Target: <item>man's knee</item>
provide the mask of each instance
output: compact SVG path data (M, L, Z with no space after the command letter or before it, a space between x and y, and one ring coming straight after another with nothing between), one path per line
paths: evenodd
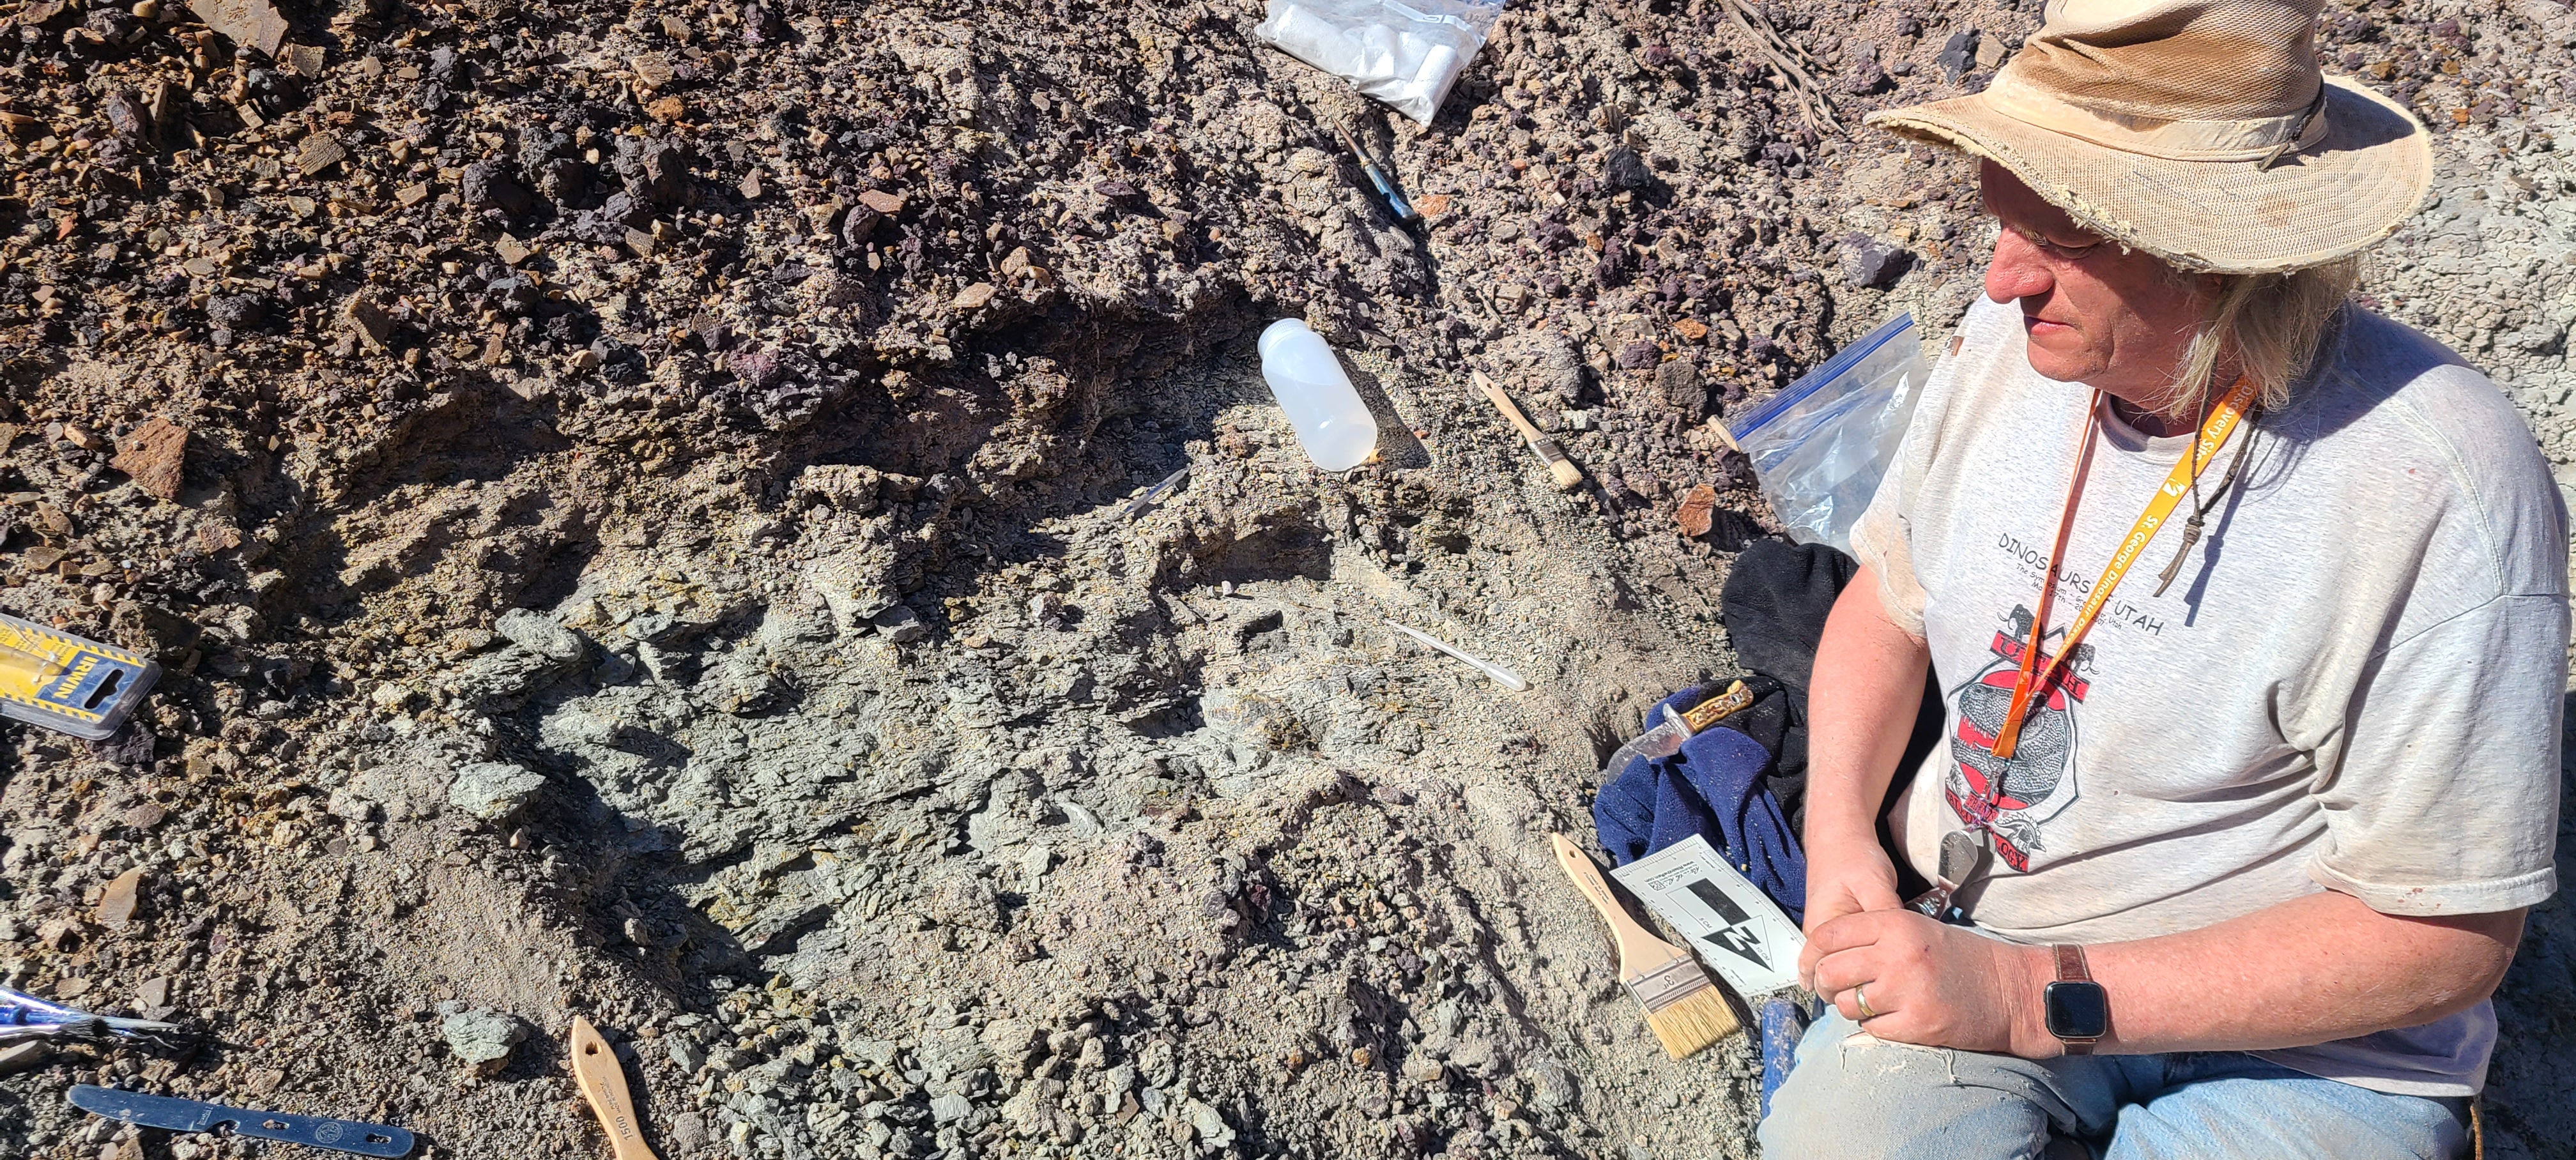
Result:
M1799 1062L1777 1092L1758 1132L1765 1160L1804 1160L1809 1157L1860 1160L1968 1156L2032 1156L2048 1140L2048 1116L2032 1099L2003 1085L1963 1081L1958 1067L1983 1068L1991 1062L1986 1057L1850 1036L1847 1022L1838 1027L1820 1026L1799 1051Z

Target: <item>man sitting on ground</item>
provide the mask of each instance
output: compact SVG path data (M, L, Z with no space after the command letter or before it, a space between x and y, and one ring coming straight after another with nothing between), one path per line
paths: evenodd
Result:
M2566 516L2548 466L2515 411L2487 380L2429 338L2347 302L2359 252L2394 232L2430 187L2428 133L2399 105L2317 68L2317 0L2056 0L2043 27L1979 95L1872 115L1871 123L1980 157L1984 201L2002 225L1985 284L1853 543L1864 568L1834 606L1812 675L1805 976L1833 1008L1809 1032L1760 1132L1766 1157L2445 1157L2462 1155L2497 1027L2490 1002L2532 906L2551 896L2568 622ZM1944 923L1904 907L1874 826L1922 699L1927 665L1941 689L1945 744L1915 771L1893 817L1908 861L1929 877L1945 836L1975 855Z

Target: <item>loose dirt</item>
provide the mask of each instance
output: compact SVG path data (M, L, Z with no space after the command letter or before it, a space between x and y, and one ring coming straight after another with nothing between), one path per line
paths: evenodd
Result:
M1665 1060L1612 976L1602 931L1548 861L1544 833L1585 829L1594 766L1671 688L1733 667L1715 601L1732 552L1772 525L1747 469L1709 427L1902 308L1938 336L1974 296L1991 233L1961 164L1856 127L1867 109L1973 90L2038 18L2038 5L1762 6L1815 88L1801 93L1714 0L1516 4L1431 127L1395 119L1250 38L1253 4L467 3L228 6L220 36L175 4L0 1L0 607L152 651L170 670L134 729L101 746L16 730L0 799L0 980L92 1007L168 1015L205 1033L185 1052L67 1048L0 1080L0 1156L248 1157L248 1142L119 1133L63 1104L70 1083L120 1081L247 1106L404 1124L444 1157L606 1156L561 1046L576 1013L611 1034L664 1156L1750 1156L1756 1058L1739 1042L1679 1064ZM2330 5L2328 61L2410 100L2440 141L2440 197L2372 260L2370 301L2452 344L2514 393L2554 463L2576 465L2565 343L2576 314L2576 15L2557 2ZM2504 1030L2485 1107L2490 1156L2571 1156L2576 918L2543 906L2497 1004ZM1343 350L1385 433L1383 463L1337 478L1309 468L1259 380L1251 338L1277 316L1303 316ZM1466 378L1488 370L1592 475L1561 494ZM1431 218L1399 230L1328 134L1350 123ZM1391 631L1412 625L1527 676L1515 694ZM1683 537L1674 512L1696 485L1720 497L1707 533ZM129 921L100 921L107 884L140 867ZM1184 466L1184 482L1131 514L1132 499Z

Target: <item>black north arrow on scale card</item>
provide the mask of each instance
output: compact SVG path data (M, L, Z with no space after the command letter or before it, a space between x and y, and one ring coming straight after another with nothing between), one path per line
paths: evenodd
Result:
M1704 836L1696 835L1611 871L1613 875L1634 893L1741 996L1749 999L1797 985L1795 964L1804 943L1798 929L1771 899L1715 850Z
M91 1085L76 1085L67 1095L72 1105L98 1115L134 1125L186 1132L204 1132L225 1124L238 1136L290 1143L374 1157L397 1158L409 1155L414 1143L412 1132L389 1126L276 1112L243 1110L207 1102L129 1092Z
M1762 941L1755 928L1754 918L1707 878L1689 882L1685 889L1713 911L1726 925L1719 930L1700 934L1699 939L1743 957L1758 967L1769 969L1775 966L1763 954Z

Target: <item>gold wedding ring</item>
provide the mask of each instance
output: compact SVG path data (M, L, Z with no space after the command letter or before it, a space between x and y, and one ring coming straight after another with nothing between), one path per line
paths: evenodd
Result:
M1853 989L1857 1006L1861 1014L1861 1021L1873 1020L1877 1015L1867 998L1862 986L1856 985Z

